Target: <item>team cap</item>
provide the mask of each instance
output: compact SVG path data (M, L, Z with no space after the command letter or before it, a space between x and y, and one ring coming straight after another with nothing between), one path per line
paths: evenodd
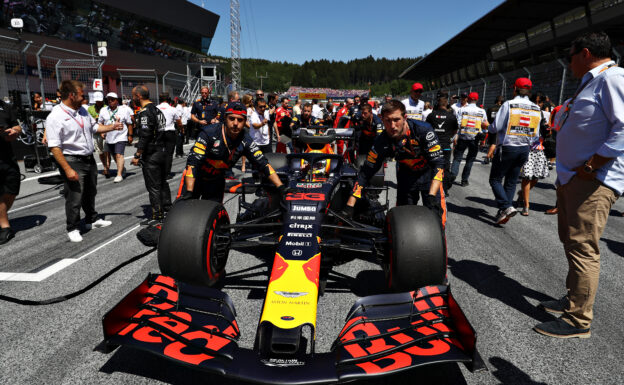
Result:
M107 99L110 98L118 99L118 95L117 94L113 92L109 92L106 96Z
M468 94L464 92L459 95L459 96L461 99L468 98Z
M532 87L532 83L530 79L526 78L518 78L517 80L516 78L515 85L514 83L515 88L524 89L531 89Z
M98 91L93 93L93 101L96 102L100 101L104 101L103 93Z
M422 84L417 82L413 84L411 89L412 91L419 90L423 90L424 88Z
M476 100L475 101L479 99L479 96L477 92L472 92L468 95L468 99L472 100Z

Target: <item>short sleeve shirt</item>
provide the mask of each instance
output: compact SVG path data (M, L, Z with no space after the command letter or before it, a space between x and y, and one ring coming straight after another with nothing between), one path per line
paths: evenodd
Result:
M257 111L253 111L250 121L253 125L253 123L265 123L261 127L257 129L252 126L250 127L249 132L254 141L259 145L265 145L269 144L270 140L269 135L269 112L265 110L263 115L260 115Z
M167 103L163 102L156 107L161 110L165 116L166 122L164 131L175 131L175 122L182 117L181 116L179 110L172 106Z
M97 133L97 123L85 108L80 108L76 111L61 103L53 108L46 120L45 124L49 148L59 147L65 155L92 155L94 150L93 139L93 134Z
M101 109L98 120L98 123L104 125L109 125L114 123L118 119L123 125L123 129L118 131L117 130L111 131L106 134L106 142L110 144L127 141L128 131L128 124L132 124L131 113L132 111L128 108L124 106L118 106L115 111L111 111L109 107L107 106Z

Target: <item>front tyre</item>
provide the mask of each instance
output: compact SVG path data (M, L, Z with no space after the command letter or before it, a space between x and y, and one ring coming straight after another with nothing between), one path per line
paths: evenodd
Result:
M199 285L212 286L224 275L229 251L228 237L222 232L222 227L230 223L228 213L223 206L217 202L204 200L188 200L177 203L169 212L163 224L158 246L158 260L160 269L163 274L183 282Z
M424 286L444 284L446 274L446 244L444 232L439 218L427 207L408 205L395 207L388 212L386 219L386 227L388 242L384 264L387 286L391 291L398 292L412 291Z

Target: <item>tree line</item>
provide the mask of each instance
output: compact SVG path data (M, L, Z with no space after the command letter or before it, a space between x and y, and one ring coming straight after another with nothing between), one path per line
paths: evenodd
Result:
M268 78L262 79L262 88L267 92L284 92L291 86L342 89L371 89L372 96L382 96L386 94L400 95L408 93L413 80L398 79L398 75L420 58L403 58L391 59L383 58L377 59L369 57L347 61L331 61L326 59L307 61L302 64L295 64L284 61L271 61L260 59L241 59L242 88L256 89L260 88L261 80L258 76L268 75ZM225 63L221 68L227 74L231 68L229 58L217 58Z

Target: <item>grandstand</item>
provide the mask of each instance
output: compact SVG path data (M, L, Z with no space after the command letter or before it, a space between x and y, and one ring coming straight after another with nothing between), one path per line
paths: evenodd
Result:
M624 0L553 0L541 2L508 0L487 14L431 53L406 69L399 77L421 81L425 86L424 100L433 101L439 89L447 89L452 94L475 91L480 94L482 103L486 106L492 105L499 94L508 99L512 92L510 87L516 78L522 76L532 78L535 91L541 91L550 97L553 103L560 103L572 96L579 82L573 78L564 59L567 54L572 40L582 32L603 30L608 33L614 46L613 56L618 62L624 53Z
M167 89L175 96L180 95L187 84L187 73L199 76L200 62L204 63L220 17L188 1L144 0L125 1L121 0L71 0L43 1L24 0L20 1L3 1L0 6L0 65L4 64L4 74L0 74L0 92L4 95L16 89L25 94L43 91L47 98L54 99L58 83L67 76L85 82L89 88L94 77L102 77L105 92L111 91L128 94L131 87L139 83L147 83L154 93L162 90L163 80L167 85ZM24 30L19 44L12 40L16 35L16 31L8 29L12 18L21 18L24 22ZM99 42L106 42L108 53L106 59L95 56ZM95 63L89 70L84 68L89 58ZM124 69L141 70L137 72L119 71ZM24 77L28 79L28 93ZM21 58L23 48L25 57Z

